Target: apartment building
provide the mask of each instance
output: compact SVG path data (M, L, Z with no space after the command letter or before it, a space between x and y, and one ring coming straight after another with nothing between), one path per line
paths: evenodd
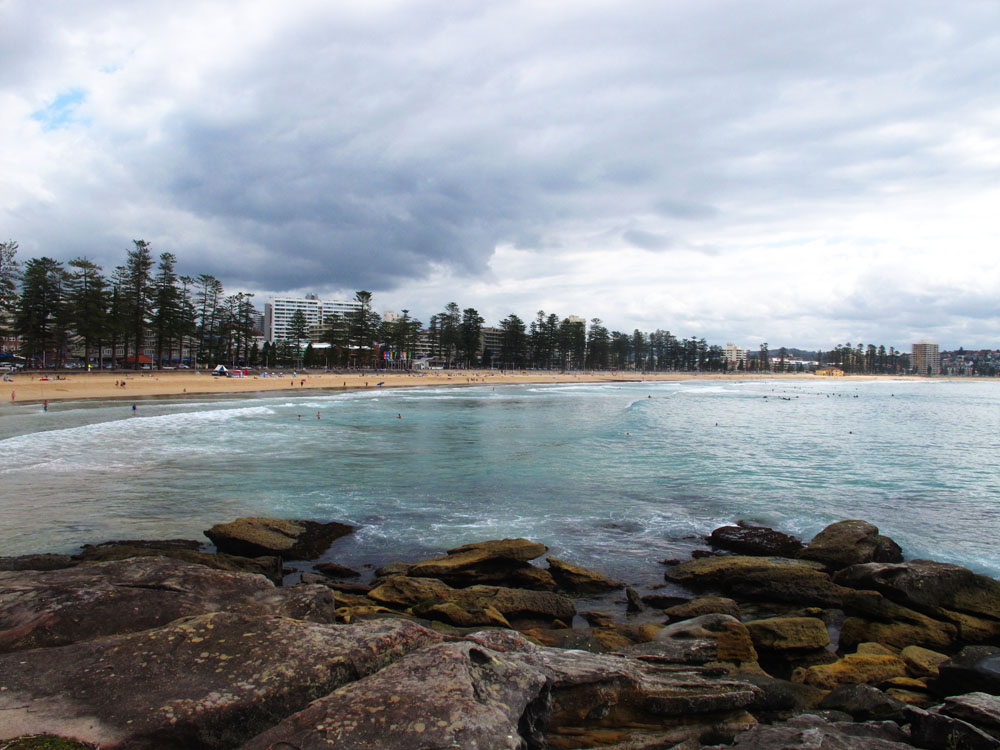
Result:
M917 375L925 375L932 376L941 374L941 359L938 345L926 341L922 341L912 345L911 360L911 365Z
M288 297L272 298L265 303L264 318L264 337L271 342L289 339L288 328L295 313L301 311L305 317L307 330L312 330L322 324L324 319L334 314L348 315L361 309L361 303L354 300L321 300L315 295L307 295L301 298Z
M728 343L723 350L723 357L729 370L738 369L741 363L746 367L747 350L732 343Z

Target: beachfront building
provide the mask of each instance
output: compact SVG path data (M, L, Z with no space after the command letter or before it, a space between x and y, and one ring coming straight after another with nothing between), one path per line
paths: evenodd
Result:
M917 375L925 375L932 376L941 374L941 360L938 345L930 343L926 341L922 341L912 345L911 360L911 365Z
M747 350L732 343L728 343L723 350L723 356L727 370L736 370L741 368L745 369L747 357Z
M361 303L355 300L321 300L315 295L307 295L301 298L286 297L272 298L265 303L264 320L264 336L267 341L272 342L290 339L288 329L295 312L301 311L305 317L307 330L311 331L316 328L321 327L325 319L335 314L346 316L361 309Z
M480 353L484 353L489 352L491 359L495 361L499 359L503 344L503 330L493 327L489 327L483 326L480 332L480 345L479 349Z

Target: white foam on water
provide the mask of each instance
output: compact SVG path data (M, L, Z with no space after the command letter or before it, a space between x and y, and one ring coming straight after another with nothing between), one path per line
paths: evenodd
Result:
M274 410L264 405L239 408L178 412L153 416L137 416L96 423L21 435L0 441L0 474L40 468L56 472L97 468L114 471L126 466L133 471L148 460L164 460L173 455L187 455L193 452L218 453L232 450L217 439L217 431L238 420L273 415ZM182 441L179 436L191 434L191 441Z
M725 386L709 386L692 383L690 387L679 389L678 393L685 395L697 395L727 393L740 393L739 389Z

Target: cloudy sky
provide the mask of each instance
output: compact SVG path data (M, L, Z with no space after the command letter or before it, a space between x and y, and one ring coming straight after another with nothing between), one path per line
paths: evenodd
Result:
M925 337L947 347L1000 347L1000 3L984 1L772 0L539 0L535 2L338 0L118 1L0 0L0 238L19 241L19 258L86 256L112 269L137 237L178 256L181 272L215 274L229 290L336 297L370 289L380 310L407 308L424 321L450 301L478 308L491 325L512 312L528 320L537 310L602 319L612 329L665 329L717 343L828 348L847 341L903 346Z

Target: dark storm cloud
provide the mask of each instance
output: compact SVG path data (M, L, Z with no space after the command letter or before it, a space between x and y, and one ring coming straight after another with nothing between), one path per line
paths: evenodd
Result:
M67 123L83 145L78 163L62 164L33 198L16 199L2 216L23 243L78 249L82 227L104 247L125 246L135 236L153 237L192 271L214 273L229 285L266 291L368 288L390 292L444 270L459 277L488 279L496 247L506 245L549 255L583 246L612 253L625 245L669 258L682 251L732 259L749 270L758 246L805 241L835 228L860 246L869 238L843 224L903 190L972 190L996 177L997 165L975 158L975 136L957 138L986 110L999 107L998 7L993 4L908 2L787 2L473 3L297 3L286 9L252 1L222 9L210 3L132 5L109 0L83 9L74 5L0 3L0 85L37 114L74 90L84 100ZM846 320L887 316L886 304L857 299L828 313ZM900 303L921 305L915 296L900 295ZM952 141L973 152L956 155ZM966 315L990 316L976 305ZM732 295L744 294L735 276Z

